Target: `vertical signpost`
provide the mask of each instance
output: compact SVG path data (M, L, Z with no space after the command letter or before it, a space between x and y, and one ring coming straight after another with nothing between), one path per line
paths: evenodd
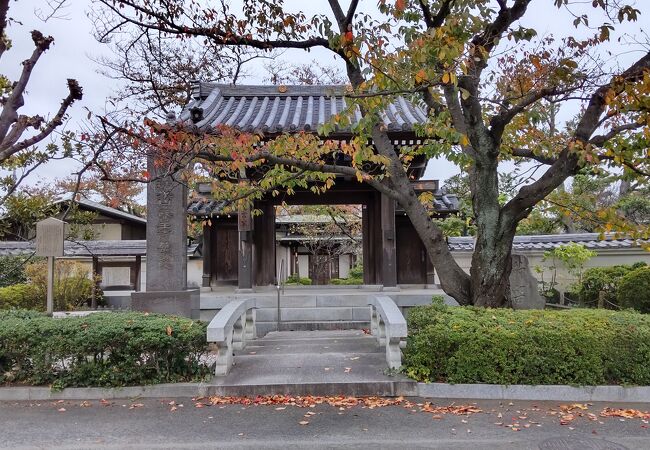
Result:
M36 228L36 256L48 257L47 298L47 314L52 316L54 307L54 267L55 257L60 257L64 255L65 222L55 218L49 218L37 223Z

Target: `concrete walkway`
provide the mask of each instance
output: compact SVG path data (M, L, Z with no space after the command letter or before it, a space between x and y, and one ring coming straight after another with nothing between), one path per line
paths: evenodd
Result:
M342 330L338 331L305 331L271 332L264 337L250 342L244 350L235 353L235 364L227 376L215 378L210 384L225 394L250 396L280 394L303 395L393 395L398 392L403 393L410 388L415 389L416 384L402 375L388 373L384 347L379 346L374 338L360 330Z

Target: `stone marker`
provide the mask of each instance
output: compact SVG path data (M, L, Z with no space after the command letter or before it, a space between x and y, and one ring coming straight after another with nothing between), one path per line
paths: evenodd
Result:
M46 310L48 315L53 315L54 304L54 271L55 257L59 257L64 255L65 222L55 218L51 217L36 223L36 256L48 257L47 293L46 298Z
M538 286L538 281L530 271L528 259L523 254L512 254L512 270L509 278L511 294L511 301L513 309L543 309L545 305L545 298L539 293Z
M185 185L175 180L172 175L165 175L153 164L153 159L149 158L147 168L153 180L147 184L147 230L146 292L132 293L132 309L137 310L180 315L198 318L199 306L199 294L197 290L187 291L187 231L186 224L187 190Z

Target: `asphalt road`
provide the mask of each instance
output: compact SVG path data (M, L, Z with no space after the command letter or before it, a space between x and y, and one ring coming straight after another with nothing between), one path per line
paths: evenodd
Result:
M0 448L71 448L153 449L218 448L430 448L453 449L538 449L545 450L568 449L650 449L650 436L646 418L601 417L603 408L630 408L643 411L650 410L650 404L580 404L562 412L558 402L438 401L434 406L473 406L483 411L467 415L421 411L423 399L408 399L414 404L376 407L362 406L345 407L323 404L301 407L282 404L243 406L239 404L212 405L206 400L179 399L153 400L134 400L107 402L91 401L39 402L0 402Z

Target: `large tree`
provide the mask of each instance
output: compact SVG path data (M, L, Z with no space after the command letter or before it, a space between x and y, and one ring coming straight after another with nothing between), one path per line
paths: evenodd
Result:
M58 145L50 144L42 145L63 124L68 110L73 103L82 98L82 89L75 79L67 79L67 95L63 98L57 111L49 118L44 117L46 113L31 115L21 113L29 83L38 62L54 43L54 37L43 35L39 30L32 30L33 52L23 62L18 78L13 81L0 72L0 168L13 173L0 180L0 204L15 191L19 184L40 166L50 160L66 158L78 153L79 147L74 144L72 133L64 132ZM8 35L9 27L21 24L9 16L10 0L0 0L0 61L11 48L11 41ZM40 11L41 19L53 18L66 1L60 1L48 3Z
M273 49L327 49L344 63L351 88L348 113L334 118L339 126L347 126L356 107L364 118L353 129L356 138L350 143L319 142L318 137L306 135L282 136L269 143L233 130L220 129L218 133L196 136L191 128L172 128L147 123L162 135L147 138L164 155L173 155L186 163L197 158L208 161L206 174L225 178L248 166L269 164L268 177L250 191L258 193L279 184L289 189L306 180L321 182L319 190L334 184L333 172L354 175L397 201L409 216L437 270L443 289L461 303L495 307L507 304L512 245L518 224L529 215L534 207L570 177L587 167L614 166L630 177L648 177L650 58L647 45L637 47L637 59L621 67L601 59L601 48L615 33L614 23L636 20L641 12L620 1L594 0L593 6L567 0L536 0L550 9L556 7L566 10L585 37L537 37L535 31L524 24L531 0L379 0L377 14L357 12L359 1L352 0L345 10L338 0L329 0L330 14L310 17L301 12L290 12L277 0L244 1L243 14L234 14L225 2L127 0L98 0L113 16L115 31L126 24L185 39L204 41L216 46ZM406 174L409 163L418 152L428 157L443 156L456 162L469 173L476 240L470 276L452 258L442 232L417 197ZM399 94L427 106L429 120L418 130L427 143L398 155L381 120L381 114ZM498 176L500 165L507 160L528 160L544 168L505 203L500 202ZM539 118L550 105L559 108L565 105L579 112L573 123L557 133L539 133ZM334 150L351 155L352 166L328 164L324 156ZM137 142L140 138L131 128L115 126ZM222 183L224 194L239 200L239 195ZM334 122L318 131L324 136L335 129ZM381 167L370 174L364 167Z

